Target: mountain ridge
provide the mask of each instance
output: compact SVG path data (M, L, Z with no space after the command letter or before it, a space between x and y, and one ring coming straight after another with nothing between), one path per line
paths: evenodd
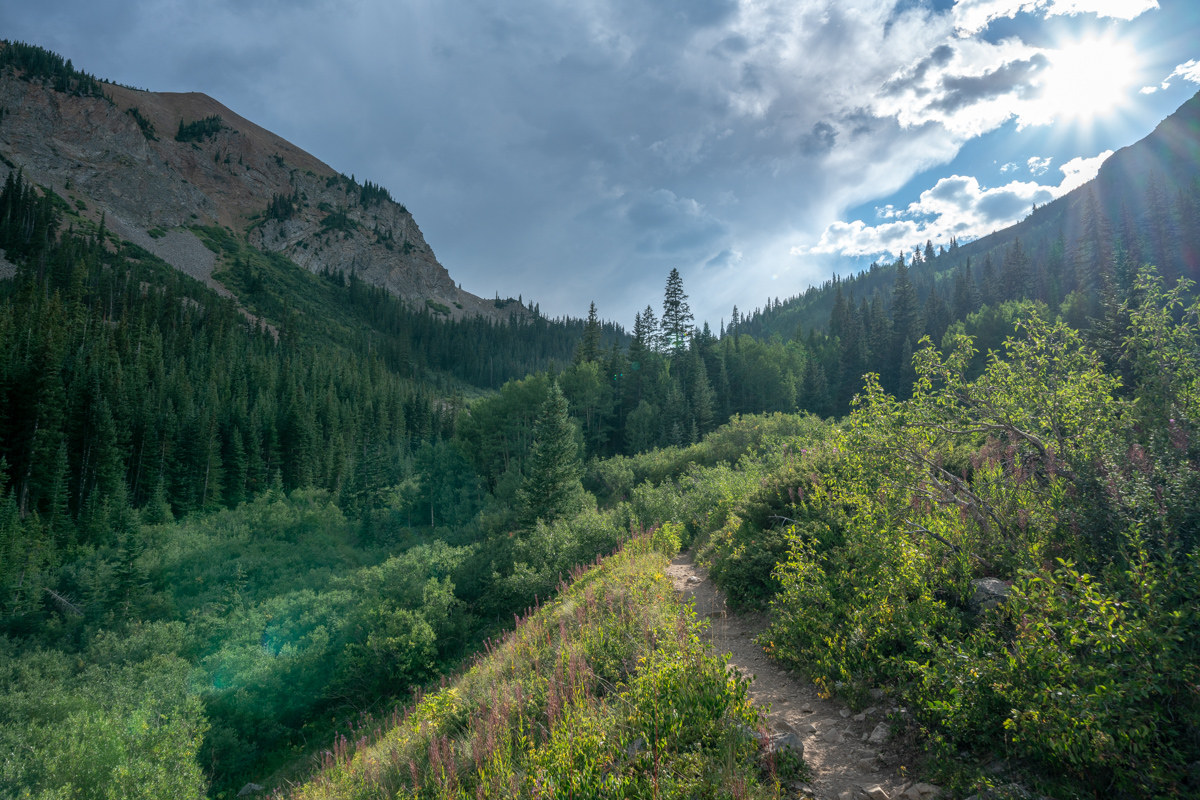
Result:
M157 93L96 80L103 97L63 91L53 82L7 66L0 74L0 106L6 110L0 125L0 179L17 170L74 203L84 216L96 222L106 216L119 235L149 250L178 268L218 289L200 239L189 229L214 224L244 237L259 249L281 253L312 273L355 273L360 279L455 319L476 314L500 319L523 309L515 302L498 304L461 289L437 258L408 209L380 187L343 176L322 161L201 92ZM174 240L169 247L162 241L169 232Z

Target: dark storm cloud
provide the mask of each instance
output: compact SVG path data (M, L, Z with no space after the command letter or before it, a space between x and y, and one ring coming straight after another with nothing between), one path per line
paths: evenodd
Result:
M1049 65L1049 60L1043 53L1036 53L1029 58L1010 62L980 76L946 76L940 83L945 96L930 104L931 108L947 112L953 112L978 103L1015 93L1021 96L1028 96L1032 79Z
M922 59L903 75L885 83L881 89L882 94L890 96L898 96L903 94L907 91L911 91L919 97L930 91L921 85L931 69L945 66L953 57L955 52L953 47L948 44L942 44L935 48L928 57Z

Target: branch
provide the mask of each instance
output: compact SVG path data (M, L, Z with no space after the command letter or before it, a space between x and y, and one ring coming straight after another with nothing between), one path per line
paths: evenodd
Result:
M964 551L958 546L936 533L923 526L905 519L905 522L912 530L925 533L948 547L955 553L964 553L969 557L975 560L987 569L991 568L991 564L981 557L972 553Z
M43 590L49 594L52 600L59 610L65 613L80 617L84 616L82 610L61 595L47 587Z

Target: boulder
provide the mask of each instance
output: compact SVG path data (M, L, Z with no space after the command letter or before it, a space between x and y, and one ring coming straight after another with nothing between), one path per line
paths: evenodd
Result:
M889 725L885 722L880 722L875 728L868 737L868 741L872 744L879 745L885 743L888 739L890 734Z
M803 758L804 752L804 746L799 735L793 732L787 732L774 735L771 738L768 745L768 751L772 753L789 752L793 753L799 758Z
M265 787L261 785L251 782L249 782L242 787L237 794L238 797L245 797L257 794L264 791Z
M970 602L971 610L978 614L996 607L1005 602L1011 590L1007 584L995 578L981 578L972 581L973 592Z

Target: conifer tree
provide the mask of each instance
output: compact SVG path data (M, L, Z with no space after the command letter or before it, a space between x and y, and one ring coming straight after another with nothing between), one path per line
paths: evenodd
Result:
M576 364L592 362L598 360L600 353L601 331L594 301L590 305L588 317L585 325L583 337L576 350L574 360Z
M663 343L663 349L679 353L686 349L688 336L691 330L691 324L694 318L688 304L688 297L683 290L682 280L677 269L673 268L669 274L665 289L663 312L661 324Z
M658 321L652 307L648 305L641 315L641 325L642 335L638 337L635 326L635 338L639 338L649 352L657 353L661 351L661 338Z
M561 517L569 516L579 511L583 503L583 490L580 480L582 472L579 461L574 427L568 414L568 403L556 380L550 386L548 394L534 428L533 443L529 457L529 470L518 493L521 508L520 521L525 528L533 528L538 520L548 524Z
M965 320L969 314L978 309L980 302L979 292L972 275L970 257L955 271L955 278L952 302L953 315L955 319Z
M909 277L907 268L901 256L895 266L895 281L892 300L892 352L893 356L891 388L898 392L904 388L902 375L907 375L910 368L912 342L919 339L923 327L921 323L916 290ZM906 341L910 358L906 361L903 356Z

